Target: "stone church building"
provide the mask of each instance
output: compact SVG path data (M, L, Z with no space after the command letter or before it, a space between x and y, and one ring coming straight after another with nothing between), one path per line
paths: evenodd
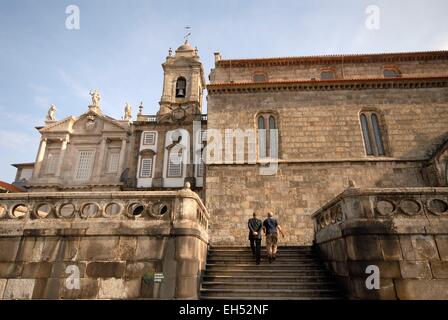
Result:
M26 188L29 204L8 194L0 199L3 216L13 219L42 215L63 218L68 204L72 211L66 217L94 218L124 214L130 221L126 230L116 227L109 237L136 237L134 250L139 251L141 234L128 233L142 220L154 229L150 236L177 237L193 234L183 257L169 250L148 260L173 278L175 285L162 289L154 287L144 289L138 281L138 294L112 297L128 298L145 296L163 298L220 297L219 292L200 284L214 254L211 248L229 250L247 244L247 221L255 210L262 218L271 210L287 235L279 243L301 251L313 244L326 267L350 296L355 298L404 299L431 297L431 286L447 300L448 240L448 117L448 51L244 59L225 59L215 52L215 64L208 77L204 72L197 49L186 42L173 53L171 49L163 65L163 86L157 115L146 115L142 104L133 120L131 108L127 103L123 119L113 119L105 114L107 106L102 106L100 92L91 92L92 101L84 114L56 120L53 106L43 127L38 128L41 140L32 173L23 179L17 174L16 185ZM361 273L365 261L375 261L387 271L381 276L385 287L374 293L364 291ZM125 261L124 272L128 272L129 259L115 256L98 259L92 251L83 260ZM101 289L115 286L98 279L96 294L75 297L101 297ZM114 279L120 281L121 291L129 292L126 277L118 272ZM173 271L164 261L174 253L179 269ZM117 239L116 246L103 245L103 250L122 250L122 241ZM155 240L147 247L156 251L165 246ZM207 90L207 115L203 112L204 91ZM46 199L52 199L46 210L40 209ZM140 217L148 210L148 217L158 221L147 221ZM29 297L38 297L34 284ZM182 244L175 242L172 246L177 253ZM93 204L84 202L84 197L96 199ZM35 232L34 237L45 237L45 233ZM96 228L95 237L101 237L102 232ZM5 282L5 298L7 293L9 282ZM162 232L164 226L172 231Z

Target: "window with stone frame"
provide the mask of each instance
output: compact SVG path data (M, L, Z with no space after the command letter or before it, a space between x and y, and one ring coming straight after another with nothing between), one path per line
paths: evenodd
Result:
M270 113L262 113L257 116L258 142L258 155L259 159L270 158L277 158L279 150L278 147L278 119L274 114Z
M393 66L385 66L383 69L383 74L384 78L397 78L401 77L401 71L397 68L399 67Z
M336 78L335 73L333 70L322 70L320 75L320 79L323 80L334 80Z
M119 168L119 161L120 153L118 149L116 150L109 150L108 157L107 168L107 172L110 173L114 173L118 172Z
M183 153L182 149L177 145L172 148L169 149L168 159L167 170L167 177L172 178L178 178L182 177L183 171L183 160L182 162Z
M143 145L148 145L152 146L156 144L156 142L157 132L153 131L154 132L143 132Z
M48 154L46 162L46 168L45 173L48 174L55 174L58 166L59 164L59 156L60 156L59 152L54 151L50 151Z
M380 118L376 112L368 111L364 111L360 113L360 121L362 134L365 150L367 156L386 156L386 148L385 148L383 132L380 120Z
M86 150L84 151L79 151L78 154L78 158L76 170L75 175L75 180L80 181L87 181L90 179L93 167L95 151L91 150Z
M256 82L265 82L267 81L267 77L266 73L262 72L255 72L253 75L253 81Z
M140 172L139 177L142 178L152 178L153 166L153 157L148 156L144 156L141 158L140 165Z
M186 95L186 88L187 82L185 78L183 77L179 77L176 82L176 91L175 93L177 98L184 98Z

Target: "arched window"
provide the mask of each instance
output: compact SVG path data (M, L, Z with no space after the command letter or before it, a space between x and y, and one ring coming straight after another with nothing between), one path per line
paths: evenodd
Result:
M370 138L368 125L367 118L364 114L361 114L361 123L363 138L366 151L366 154L369 155L373 155L372 145L371 142Z
M383 142L381 132L377 115L374 113L371 114L371 119L374 135L378 153L378 155L385 155L385 151Z
M384 67L383 72L383 73L384 78L394 78L401 77L401 73L399 69L395 67Z
M367 156L385 156L386 152L383 140L379 118L377 114L373 112L362 112L360 115L360 120L365 149Z
M256 82L266 82L267 80L266 74L262 72L257 72L255 73L254 73L253 77L253 81Z
M267 157L270 158L278 158L278 128L276 122L276 118L271 114L267 113L259 115L257 119L258 137L258 146L259 158L262 159Z
M270 116L269 119L269 129L276 129L275 120L276 119L272 116Z
M321 78L321 80L331 80L335 79L335 75L334 71L329 70L326 70L322 71L320 76Z
M176 82L176 97L183 98L186 96L186 83L187 83L185 78L183 77L179 77Z

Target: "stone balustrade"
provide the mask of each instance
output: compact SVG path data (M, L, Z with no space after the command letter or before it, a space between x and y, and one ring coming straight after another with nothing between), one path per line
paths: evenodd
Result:
M313 214L315 233L315 243L321 256L329 268L346 289L350 297L364 299L448 299L448 188L417 188L365 189L349 188L326 204ZM370 265L379 266L381 289L367 289L366 280L369 275L365 269Z
M198 195L186 187L179 191L117 192L61 192L6 194L0 194L0 299L113 299L158 298L167 299L180 298L195 299L198 295L201 274L205 267L208 243L208 230L209 216L206 209ZM66 282L70 274L66 271L79 270L79 288L67 287ZM159 282L155 281L155 273L164 278Z

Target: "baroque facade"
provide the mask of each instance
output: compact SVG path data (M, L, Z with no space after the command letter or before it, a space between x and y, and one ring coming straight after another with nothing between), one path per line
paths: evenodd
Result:
M56 282L35 287L38 282L15 284L26 278L40 278L34 273L11 274L0 268L0 288L4 282L10 299L19 286L30 286L26 297L151 298L197 298L206 263L208 246L221 246L225 257L226 246L241 246L247 242L246 222L255 210L263 217L269 210L275 214L286 234L281 244L292 246L315 246L326 266L354 298L407 299L432 297L430 287L447 300L448 226L445 219L448 213L448 131L448 55L447 51L250 59L224 59L217 52L207 85L197 49L186 42L173 53L171 49L163 65L163 87L157 115L145 115L142 103L134 121L129 103L125 106L123 120L114 119L103 114L100 92L91 92L92 100L85 114L56 121L56 106L51 106L44 126L37 129L42 137L35 164L15 164L18 170L15 184L32 193L19 195L10 194L0 197L0 218L14 221L0 231L0 245L8 254L0 255L0 260L13 265L40 264L49 270L44 278L59 278ZM74 294L62 288L61 271L55 276L56 264L69 261L83 265L87 292ZM368 260L384 267L384 288L374 293L363 289L362 269ZM141 282L145 272L163 272L168 279L159 286ZM203 114L203 91L207 91L207 114ZM3 274L15 279L2 282Z

